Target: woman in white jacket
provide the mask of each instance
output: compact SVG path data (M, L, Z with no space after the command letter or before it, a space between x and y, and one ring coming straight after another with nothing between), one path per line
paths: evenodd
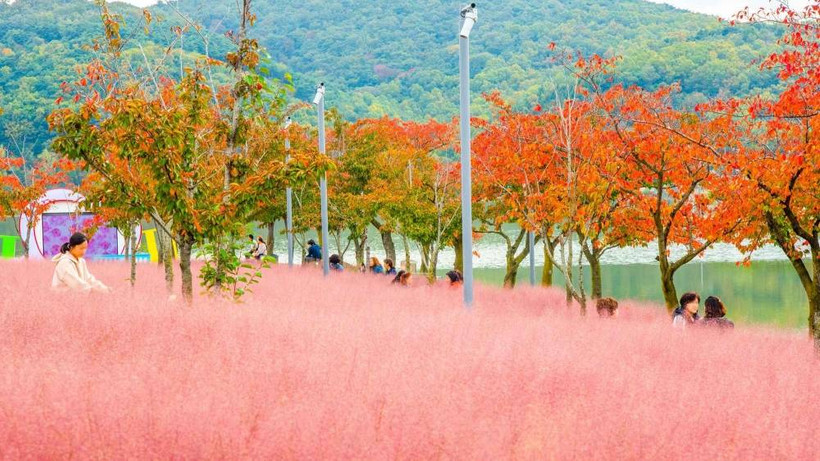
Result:
M52 259L56 264L52 282L52 289L62 291L93 292L110 292L109 288L97 279L88 271L86 263L83 257L88 247L88 238L82 234L76 233L71 236L70 240L61 247L61 252Z

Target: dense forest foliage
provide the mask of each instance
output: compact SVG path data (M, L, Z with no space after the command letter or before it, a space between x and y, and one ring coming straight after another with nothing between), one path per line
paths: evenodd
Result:
M752 61L769 53L780 31L771 26L729 26L713 17L689 13L666 6L639 0L507 0L480 7L478 24L471 44L474 93L499 90L520 108L552 96L553 80L562 75L550 60L548 44L555 41L560 47L609 56L622 55L618 80L652 89L663 83L680 82L683 89L680 103L688 105L721 94L745 95L754 90L771 88L777 84L774 75L760 72ZM310 99L317 81L328 82L328 104L351 119L387 115L413 119L448 119L457 113L458 56L456 39L458 0L255 0L258 21L252 32L271 55L269 64L274 75L293 74L297 99ZM102 33L97 8L88 0L20 0L10 3L0 0L0 105L6 110L0 128L0 143L38 154L46 148L50 138L44 119L59 94L59 84L73 75L75 65L88 59L88 45ZM140 66L142 46L148 56L158 57L175 39L172 27L184 24L183 15L204 26L201 33L209 38L211 56L222 57L229 44L224 33L236 27L235 2L227 0L183 0L152 7L154 20L146 36L139 9L118 3L111 6L126 17L131 59ZM184 65L193 65L195 54L204 52L201 37L189 31L172 55ZM476 97L478 114L487 110Z

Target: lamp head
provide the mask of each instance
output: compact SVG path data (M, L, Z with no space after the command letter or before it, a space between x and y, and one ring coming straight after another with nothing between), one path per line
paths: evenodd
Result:
M321 82L317 88L317 91L313 101L314 106L315 105L319 105L319 103L323 100L325 92L325 86L324 82Z
M290 127L292 124L292 120L290 116L287 116L284 123L284 128L286 129Z
M471 32L473 27L477 21L477 11L475 3L471 3L462 8L460 15L462 19L462 27L460 32L460 36L464 38L469 38Z

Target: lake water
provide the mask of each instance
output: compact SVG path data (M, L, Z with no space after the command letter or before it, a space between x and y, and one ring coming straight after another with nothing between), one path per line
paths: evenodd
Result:
M676 285L679 295L686 291L697 291L704 297L711 295L719 296L727 306L730 318L738 324L771 324L785 328L806 328L808 309L805 294L793 269L787 261L762 261L753 263L750 267L738 267L733 263L692 263L682 268L675 276ZM612 296L618 299L630 299L653 302L663 305L663 299L660 288L660 278L657 264L637 264L621 265L614 264L602 266L602 287L605 296ZM480 268L475 270L476 281L500 285L503 281L505 269ZM518 284L529 284L529 266L519 269ZM556 273L555 283L561 285L563 278ZM537 280L540 281L541 268L537 266Z

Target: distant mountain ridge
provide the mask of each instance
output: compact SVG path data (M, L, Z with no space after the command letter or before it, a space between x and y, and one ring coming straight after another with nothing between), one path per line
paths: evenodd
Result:
M779 32L772 26L729 26L710 16L685 12L666 5L639 0L506 0L479 5L479 21L471 41L473 89L476 94L497 89L524 108L551 95L552 81L561 78L561 72L550 64L547 43L556 42L563 48L623 57L617 80L652 88L664 83L681 82L684 104L694 103L719 94L743 94L777 85L774 75L761 73L749 63L770 51ZM461 0L255 0L253 4L258 20L251 33L270 51L273 75L292 73L297 87L296 98L309 99L317 81L328 83L328 103L350 118L387 115L419 119L431 117L448 119L457 113L458 92L457 15ZM60 82L72 76L74 65L88 58L81 47L100 34L99 18L93 4L84 0L18 0L11 5L0 2L0 104L7 112L0 120L0 144L9 144L9 124L19 132L27 132L26 140L36 153L46 148L49 138L43 118L52 108ZM183 0L175 6L213 32L212 55L220 58L229 47L223 33L236 26L233 0ZM151 37L135 34L143 46L165 45L171 41L170 26L181 21L171 4L153 6L150 11L165 21L153 25ZM111 7L125 14L133 25L140 9L119 3ZM191 52L201 51L190 37L185 49ZM482 112L481 100L475 97L477 114Z

